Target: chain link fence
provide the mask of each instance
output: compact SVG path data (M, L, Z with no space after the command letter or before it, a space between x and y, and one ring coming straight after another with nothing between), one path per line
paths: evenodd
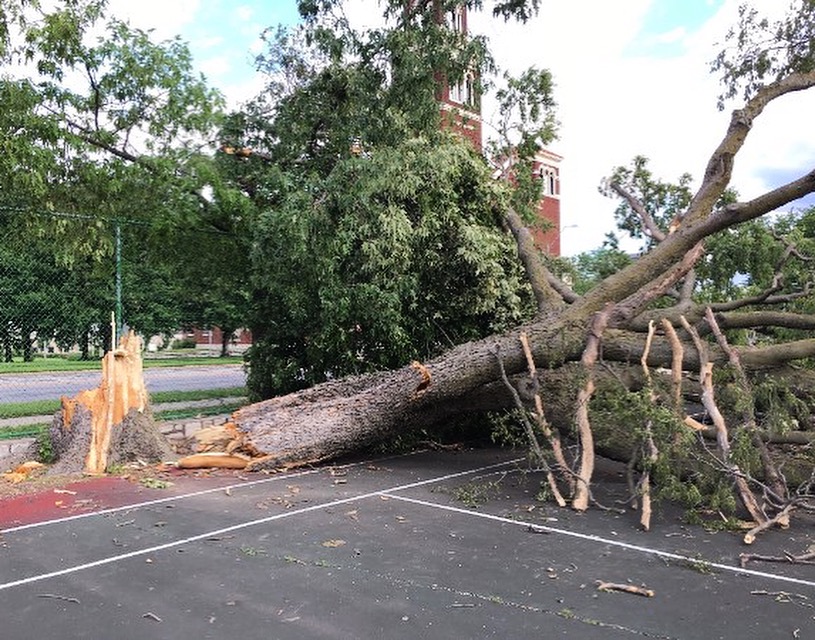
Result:
M110 349L114 335L132 328L145 340L145 378L155 407L169 419L229 410L245 402L245 379L242 354L252 341L246 327L246 273L237 239L228 234L199 230L159 229L137 220L113 220L91 215L60 215L0 206L0 439L34 431L59 407L59 397L99 385L102 355Z

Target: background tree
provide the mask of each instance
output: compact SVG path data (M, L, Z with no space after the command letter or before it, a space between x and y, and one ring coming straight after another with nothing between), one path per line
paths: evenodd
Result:
M488 168L466 143L444 130L436 92L441 76L453 84L470 71L483 82L493 66L482 39L466 40L446 27L427 7L390 3L384 9L397 25L359 34L330 3L300 3L305 25L298 29L269 32L269 51L258 59L269 79L267 90L224 128L224 157L233 159L231 182L251 198L259 213L253 252L254 319L249 384L255 397L266 397L339 376L394 367L413 359L426 359L455 344L497 332L531 316L531 292L521 276L512 238L503 231L501 212L513 192L491 178ZM528 122L547 121L547 136L551 139L552 101L523 99L525 85L551 96L549 77L536 71L512 89L513 107L521 106ZM515 199L520 207L536 200L538 192L529 189Z
M81 0L49 8L37 2L5 2L0 15L0 61L6 64L0 86L0 137L4 150L0 163L0 203L21 212L22 228L38 236L70 273L54 283L71 285L78 291L71 301L72 317L60 325L58 338L64 345L76 340L86 353L92 327L106 327L113 302L115 227L122 231L125 322L146 335L175 331L182 322L211 324L210 307L200 307L198 315L180 311L191 293L201 292L200 275L210 273L211 256L232 253L232 243L215 252L206 235L214 231L226 238L235 233L232 209L204 196L216 175L211 156L223 101L193 70L189 50L177 39L154 44L147 33L104 15L105 1ZM41 316L59 303L45 293L46 282L37 278L42 295ZM185 244L174 241L183 232ZM245 306L231 315L246 313Z

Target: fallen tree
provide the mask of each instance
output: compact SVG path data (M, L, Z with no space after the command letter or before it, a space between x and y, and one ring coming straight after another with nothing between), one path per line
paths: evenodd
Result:
M255 336L278 360L269 372L257 348L250 358L251 373L261 391L278 389L281 370L292 384L351 369L366 357L382 367L407 351L405 334L435 347L462 318L472 334L485 335L484 325L519 297L517 289L480 277L487 268L512 278L505 249L511 234L535 298L537 315L523 325L453 347L441 355L392 370L335 380L241 408L226 427L201 434L195 456L182 465L216 464L253 469L271 469L323 461L470 413L515 409L528 419L527 437L540 466L549 469L556 492L571 498L573 508L586 509L592 500L592 457L597 449L631 460L633 494L643 496L643 526L647 528L652 487L704 467L736 493L758 529L785 523L792 511L811 507L811 477L802 474L800 488L779 484L776 463L763 444L787 433L761 421L756 373L768 378L809 380L791 367L815 356L815 341L804 332L811 331L812 271L798 240L811 240L811 227L779 234L777 264L751 290L718 298L699 294L708 260L739 248L710 249L723 239L815 190L815 169L756 198L741 202L728 191L735 159L770 103L813 87L811 33L792 28L775 30L768 39L777 49L768 62L762 23L747 11L737 33L738 46L718 60L731 98L746 83L745 105L732 113L728 128L705 167L700 186L673 208L651 203L636 182L643 172L615 171L607 187L622 200L633 224L651 243L638 259L578 294L537 251L524 220L490 180L482 161L455 144L437 143L412 120L439 124L410 112L404 102L420 101L407 80L436 82L435 69L397 69L415 74L379 73L376 62L400 58L360 47L361 65L345 67L335 61L315 72L309 59L295 69L312 74L275 108L276 123L263 123L263 109L240 115L218 160L228 164L236 190L222 199L229 204L250 202L260 210L252 241L257 281L266 286L265 310L278 313ZM598 437L598 413L608 376L628 396L627 416L608 437ZM103 132L81 128L83 143L135 163L146 161L111 146ZM804 1L792 11L787 23L812 25L815 6ZM409 325L376 321L402 312L400 294L409 299L405 307L421 321ZM685 400L691 384L710 424L689 413ZM732 339L741 330L759 330L767 340L754 345ZM360 128L370 125L375 102L383 125L362 140ZM280 231L299 252L280 260ZM573 439L569 455L556 453L559 434ZM248 208L234 207L224 219L243 221ZM397 271L423 249L415 272ZM431 20L417 19L424 35L437 36ZM795 391L811 405L815 386ZM312 317L315 308L325 314L326 332ZM389 77L394 81L379 93L367 90ZM332 366L321 356L338 344ZM528 76L547 92L545 75ZM427 114L439 111L431 89ZM325 288L312 292L307 283L326 283ZM442 312L454 301L460 314ZM431 7L428 2L415 4L416 13ZM799 423L794 433L807 433L808 424ZM462 74L468 63L445 71ZM355 102L361 94L372 99L361 105ZM320 42L337 43L322 32ZM654 370L670 372L664 380Z
M527 227L512 209L503 212L504 225L512 232L537 300L539 313L533 322L505 333L455 347L440 357L398 370L330 382L244 408L234 415L234 427L261 453L248 466L257 469L325 460L418 428L427 428L470 410L512 406L512 394L499 382L502 372L517 378L528 370L522 337L527 338L539 376L539 393L546 401L546 371L582 361L572 411L568 424L556 425L565 431L577 424L583 445L573 461L576 484L573 506L583 510L590 501L592 447L590 417L586 405L592 402L596 362L628 364L671 369L676 399L682 397L681 386L688 375L699 376L700 400L712 422L716 445L700 453L729 481L756 524L757 530L786 522L791 510L813 507L809 500L810 476L799 491L779 483L780 474L763 444L775 434L760 431L753 405L751 381L755 372L769 372L815 356L815 339L773 340L762 346L732 346L722 331L739 327L767 331L775 327L812 329L812 316L789 303L812 299L812 275L787 284L781 276L792 261L809 261L788 238L777 238L784 253L763 292L716 303L696 301L697 266L704 262L708 240L758 219L815 191L815 169L754 199L742 201L727 197L734 160L769 103L814 86L815 72L790 55L785 66L775 69L766 84L753 83L743 108L733 111L727 131L707 163L701 184L681 211L663 225L622 179L612 179L610 186L634 214L645 235L653 240L650 249L629 265L600 282L581 296L572 291L536 256ZM714 371L728 371L740 396L723 408L715 393ZM760 460L760 466L747 470L732 449L734 440L748 436ZM682 402L667 401L677 424L693 435L707 427L686 413ZM671 453L671 448L657 442L645 456L633 455L646 470ZM653 439L650 425L631 425L632 440L639 446ZM810 404L815 394L809 389L802 391ZM782 312L763 310L781 304ZM739 60L749 60L749 50Z

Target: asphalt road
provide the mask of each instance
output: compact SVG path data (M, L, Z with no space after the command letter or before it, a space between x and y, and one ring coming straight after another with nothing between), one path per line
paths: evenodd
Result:
M63 395L72 396L82 390L97 387L102 376L99 371L80 371L76 372L57 372L22 374L0 374L0 404L5 403L58 399ZM149 392L198 390L221 388L238 387L245 385L245 375L242 365L217 365L153 368L145 369L145 382Z

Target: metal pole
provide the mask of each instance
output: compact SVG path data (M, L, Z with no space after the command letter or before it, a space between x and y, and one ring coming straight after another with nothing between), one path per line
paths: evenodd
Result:
M121 233L121 226L117 221L116 226L116 238L115 251L116 273L115 275L116 317L117 334L121 337L123 324L122 286ZM117 345L113 344L111 348L115 349Z

